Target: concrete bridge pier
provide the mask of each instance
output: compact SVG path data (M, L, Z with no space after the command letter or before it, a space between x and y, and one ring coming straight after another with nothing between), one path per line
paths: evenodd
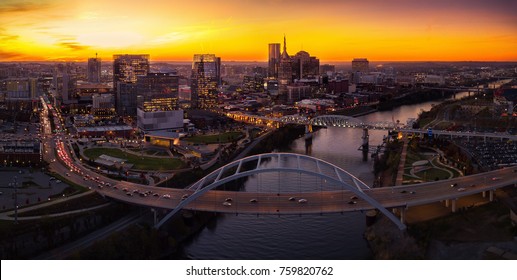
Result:
M482 193L482 197L485 198L486 198L486 191L483 191Z
M407 207L401 207L400 209L399 207L400 216L400 220L403 225L405 223L406 215L406 211Z
M447 198L445 201L445 207L447 207L448 209L449 205L449 201Z
M158 223L157 216L157 211L153 208L151 208L151 212L153 212L153 226L157 224Z
M452 199L451 202L451 209L452 213L455 213L456 211L456 200L458 199Z
M489 193L489 201L492 202L494 198L494 190L490 190Z

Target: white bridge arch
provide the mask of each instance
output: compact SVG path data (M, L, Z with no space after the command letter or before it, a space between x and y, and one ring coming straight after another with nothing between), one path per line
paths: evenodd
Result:
M270 153L251 156L230 163L212 172L189 187L193 192L190 196L183 200L170 212L155 225L155 228L159 228L169 219L187 205L201 196L205 193L222 185L240 178L247 177L255 174L273 172L286 172L306 174L318 177L341 186L347 190L352 192L357 196L363 199L383 213L391 220L403 231L406 227L396 216L385 208L378 202L366 194L363 190L369 188L369 186L350 173L328 162L312 157L305 155L289 153ZM260 164L268 160L276 160L276 165L264 167ZM294 160L295 164L293 167L286 164L288 160ZM253 164L253 166L245 166L250 169L242 171L245 164L248 165Z

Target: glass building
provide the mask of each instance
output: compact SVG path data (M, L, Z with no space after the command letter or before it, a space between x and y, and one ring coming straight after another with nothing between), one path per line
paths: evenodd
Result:
M220 73L221 59L213 54L195 54L192 65L191 84L191 99L193 108L197 108L206 109L215 107L217 104L217 95L218 93L217 88L220 83Z

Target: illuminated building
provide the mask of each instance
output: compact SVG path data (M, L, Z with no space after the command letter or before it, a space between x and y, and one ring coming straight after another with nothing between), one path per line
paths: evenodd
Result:
M87 72L87 81L91 83L100 83L101 79L101 59L96 57L94 58L90 58L88 59Z
M220 70L221 60L213 54L195 54L192 65L191 84L191 99L193 108L197 108L206 109L215 107L217 104L217 88L220 83Z
M274 78L278 78L278 74L280 59L280 44L278 43L270 43L269 45L268 72L268 77Z
M92 94L92 103L91 114L97 119L109 119L115 116L114 98L113 94L108 93L104 94Z
M178 99L179 77L174 73L149 73L145 76L138 76L137 86L139 107L148 112L153 111L170 111L178 108Z
M124 90L121 91L120 84L124 83L127 84L136 84L138 76L145 76L149 71L149 54L120 54L112 56L114 60L113 65L113 84L115 95L115 101L117 113L120 115L134 115L136 112L136 96L125 97L124 95L133 95L134 93L132 86L124 86Z
M283 51L281 55L278 74L279 86L281 91L282 91L282 87L284 87L292 83L292 77L293 79L292 70L292 60L288 54L287 52L286 43L286 38L284 35L284 46Z
M183 110L177 110L178 106L178 97L179 77L174 73L149 73L145 76L139 76L137 83L138 98L137 119L137 126L143 131L181 129L183 126Z

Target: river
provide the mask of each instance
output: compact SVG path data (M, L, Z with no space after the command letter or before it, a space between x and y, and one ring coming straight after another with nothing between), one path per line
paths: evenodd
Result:
M371 259L373 256L363 235L365 228L365 218L362 212L338 214L278 216L237 215L225 214L220 215L183 246L183 252L188 258L201 259ZM352 173L369 185L373 184L372 163L370 158L365 162L358 148L361 144L362 129L328 127L315 132L311 146L307 147L303 138L295 140L286 152L305 154L330 162ZM303 188L310 188L313 182L309 180L301 182L294 177L272 173L273 174L250 177L245 187L249 191L265 186L286 190ZM434 105L442 101L432 101L414 105L407 105L396 108L391 111L376 112L359 118L368 121L400 120L403 124L410 118L416 118L420 110L429 110ZM370 130L370 145L379 145L386 131ZM455 98L467 97L467 91L456 94Z

